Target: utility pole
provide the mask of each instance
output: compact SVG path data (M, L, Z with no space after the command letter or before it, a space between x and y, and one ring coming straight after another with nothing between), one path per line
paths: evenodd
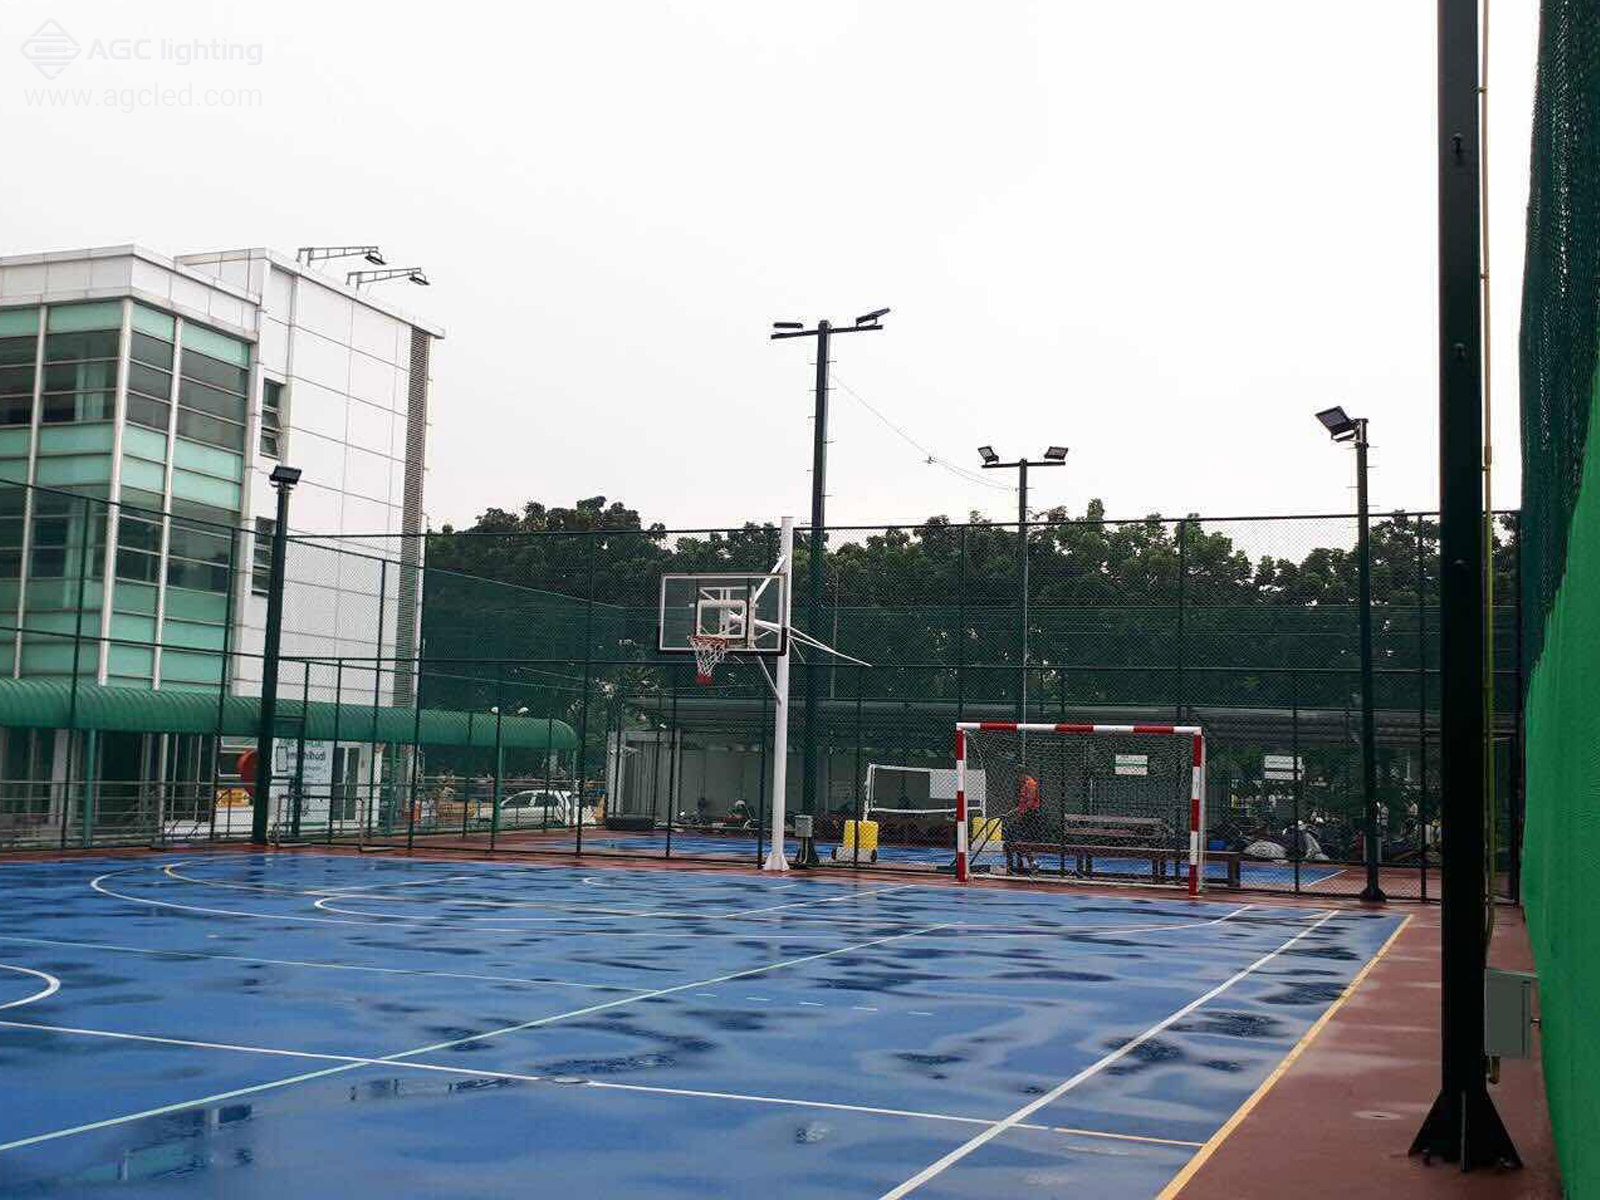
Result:
M259 846L267 844L271 795L272 761L275 732L283 605L286 570L286 551L290 492L303 474L299 469L281 465L272 470L270 479L277 492L276 524L274 529L268 588L268 599L262 667L262 690L256 752L256 776L252 815L252 841Z
M884 307L856 318L854 325L837 326L824 318L809 330L800 322L774 321L771 340L811 337L816 339L816 354L811 522L808 573L808 625L814 627L820 617L825 579L826 527L825 523L827 420L831 337L839 334L882 330L880 319L891 311ZM803 744L803 784L800 812L810 815L816 811L817 769L816 761L818 682L814 664L805 665L805 722Z
M1002 462L991 446L981 446L978 451L985 469L1015 469L1019 470L1018 491L1018 513L1017 570L1019 593L1017 638L1019 678L1016 718L1020 723L1027 720L1027 705L1030 618L1029 611L1028 498L1028 471L1030 467L1064 467L1068 449L1062 446L1050 446L1041 460L1023 458L1010 462Z
M1496 1164L1521 1165L1519 1157L1487 1091L1484 1047L1485 895L1484 599L1481 224L1478 0L1438 0L1437 102L1439 237L1440 585L1440 649L1441 745L1450 749L1441 759L1443 845L1441 927L1441 1090L1411 1145L1411 1153L1457 1162L1463 1171Z

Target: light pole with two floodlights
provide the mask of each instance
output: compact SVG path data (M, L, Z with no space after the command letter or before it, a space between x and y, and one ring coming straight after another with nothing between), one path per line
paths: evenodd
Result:
M1040 460L1030 460L1024 457L1014 461L1002 462L992 446L985 445L977 448L984 469L1015 469L1019 471L1018 494L1018 581L1020 594L1018 617L1019 688L1017 706L1017 721L1027 721L1026 711L1029 644L1029 561L1027 549L1028 517L1028 472L1030 467L1060 467L1065 465L1069 448L1057 445L1049 446Z

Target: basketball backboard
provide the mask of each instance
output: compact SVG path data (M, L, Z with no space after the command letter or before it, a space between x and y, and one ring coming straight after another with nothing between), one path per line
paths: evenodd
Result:
M787 576L781 573L711 573L707 574L668 574L661 577L658 647L662 652L693 652L692 637L699 635L725 638L732 653L780 656L788 646L785 625Z

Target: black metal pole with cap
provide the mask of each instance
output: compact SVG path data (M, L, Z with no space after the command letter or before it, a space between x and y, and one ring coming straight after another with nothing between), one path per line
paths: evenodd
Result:
M272 755L275 732L285 577L290 493L303 474L296 468L280 465L272 471L270 479L277 493L276 523L274 528L269 578L263 655L260 715L257 735L255 792L252 815L252 842L264 846L268 839Z

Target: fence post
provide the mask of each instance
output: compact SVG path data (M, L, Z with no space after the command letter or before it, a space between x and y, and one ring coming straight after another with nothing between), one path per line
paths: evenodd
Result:
M291 802L291 813L290 832L293 839L298 840L301 834L304 813L306 737L306 729L309 715L310 691L309 681L313 663L308 659L302 661L302 696L294 787Z
M585 619L583 688L579 719L578 754L576 788L576 832L575 853L581 857L583 850L584 781L588 773L588 728L594 645L593 624L596 584L596 565L598 545L601 535L592 529L589 536L588 574ZM602 790L605 786L605 772L602 768Z
M967 540L969 525L961 525L958 546L958 573L957 578L958 612L956 676L956 709L958 722L964 719L964 688L965 666L968 636L966 604Z
M1419 515L1416 520L1416 560L1415 581L1417 616L1417 664L1419 767L1418 821L1420 840L1420 899L1425 902L1428 898L1428 783L1427 750L1428 745L1427 710L1428 673L1427 669L1425 545L1423 531L1423 518Z
M505 703L504 662L497 663L496 702L493 708L496 719L495 727L489 848L492 854L496 847L500 818L502 772L503 720ZM547 731L553 728L547 724Z
M417 792L421 754L421 744L423 672L423 650L419 639L418 648L415 657L415 671L413 681L413 702L414 712L407 822L407 852L414 850L415 829L420 803Z
M364 837L371 837L379 783L378 764L379 760L378 741L379 709L381 705L381 681L382 677L388 559L380 559L380 586L378 596L378 621L374 660L373 711L371 725L372 739L371 743L372 751L368 767L368 794L364 824L365 828Z
M1180 519L1178 525L1178 555L1176 627L1177 637L1176 659L1177 679L1175 713L1175 723L1181 723L1185 712L1186 698L1185 607L1186 601L1187 547L1189 521L1187 517Z
M92 549L92 500L84 498L79 573L73 637L73 662L69 700L65 786L63 794L60 848L66 850L72 803L73 751L77 720L79 677L81 665L82 631L88 560ZM86 788L89 767L87 739L79 739L81 752L85 757L84 772ZM104 580L102 580L102 606L108 600Z
M671 725L669 731L669 753L668 757L669 777L667 783L667 813L665 857L670 858L672 851L672 838L676 804L678 800L677 789L679 765L678 753L681 737L678 724L678 672L675 666L667 668L672 677Z
M336 774L332 764L338 761L338 753L342 721L342 676L344 660L341 656L335 659L335 678L332 741L330 753L330 777L327 812L327 843L332 844L334 832L334 801L344 786L342 766Z

